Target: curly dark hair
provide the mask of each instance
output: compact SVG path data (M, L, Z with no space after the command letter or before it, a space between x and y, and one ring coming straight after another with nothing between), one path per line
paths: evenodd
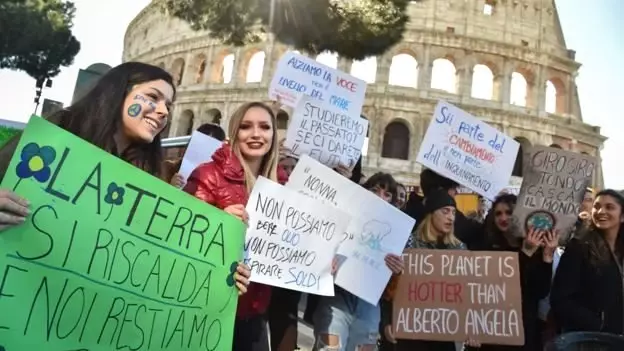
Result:
M521 246L522 238L513 237L510 233L503 233L498 227L495 222L495 209L497 205L502 204L508 205L512 212L517 202L517 196L513 194L505 194L498 195L495 199L490 210L487 215L484 222L486 245L493 248L502 249L517 248Z
M591 251L590 261L595 264L600 264L605 262L611 260L610 250L605 240L595 240L604 236L603 231L596 226L592 218L591 223L582 231L578 237L592 242L596 249ZM620 207L622 215L624 215L624 196L618 191L611 189L606 189L597 193L595 198L597 199L602 196L608 196L614 198ZM620 224L620 225L615 245L615 254L620 258L624 256L624 224Z

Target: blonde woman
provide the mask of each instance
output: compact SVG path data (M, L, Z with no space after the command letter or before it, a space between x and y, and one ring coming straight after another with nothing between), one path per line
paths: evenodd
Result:
M286 175L281 171L278 179L278 147L275 115L271 108L260 102L253 102L242 105L231 117L228 130L229 143L224 144L212 157L212 162L203 164L194 170L189 178L184 190L202 200L215 206L244 221L248 219L245 207L251 191L258 176L263 176L277 182L285 183ZM271 288L265 285L252 283L248 287L247 293L239 298L237 317L235 325L233 351L243 351L266 350L268 341L265 315L271 296ZM244 266L238 269L249 269Z
M427 196L424 204L425 216L408 242L407 248L432 249L455 250L465 250L467 246L454 236L454 230L456 210L456 203L446 190L437 190ZM382 300L382 325L384 325L384 336L387 341L396 345L394 350L399 351L408 350L431 351L456 351L455 342L448 342L417 340L396 340L393 335L391 326L392 302L397 281L395 277L389 284ZM470 341L466 344L473 347L480 347L479 342Z

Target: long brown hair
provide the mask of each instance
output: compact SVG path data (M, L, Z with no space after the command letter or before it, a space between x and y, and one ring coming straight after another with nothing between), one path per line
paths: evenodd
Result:
M518 238L513 235L515 228L510 225L510 227L506 232L502 232L498 227L495 220L496 216L495 212L498 205L501 204L508 206L513 213L513 211L517 202L517 196L513 194L509 194L505 193L500 195L495 198L490 210L486 216L484 221L485 237L486 243L489 247L499 249L508 249L512 248L516 249L520 247L522 243L522 238Z
M590 252L590 262L595 265L599 266L605 264L611 260L611 253L607 243L604 239L604 233L595 224L592 217L590 224L582 232L579 238L584 238L589 241L593 248ZM610 189L606 189L597 193L595 197L597 199L601 196L608 196L614 198L619 205L621 210L621 215L624 215L624 196L615 190ZM618 233L615 244L615 253L619 260L624 257L624 223L620 223Z
M53 123L94 145L153 175L158 176L161 170L161 164L163 159L160 133L150 144L140 143L133 143L125 150L117 150L114 136L122 126L123 106L126 97L132 90L134 86L151 81L162 80L168 83L175 89L171 75L159 67L139 62L129 62L116 66L101 77L93 88L79 100L67 108L58 112L52 116L48 120ZM0 174L3 178L20 138L15 137L0 150Z
M236 110L229 121L228 134L232 150L239 160L243 168L245 176L245 184L248 192L250 194L256 179L242 155L238 143L238 131L246 113L252 108L260 108L266 111L271 116L271 124L273 131L272 143L268 152L263 158L260 168L259 175L277 182L277 168L279 160L279 147L277 137L277 124L276 117L272 109L262 102L251 102L243 105Z

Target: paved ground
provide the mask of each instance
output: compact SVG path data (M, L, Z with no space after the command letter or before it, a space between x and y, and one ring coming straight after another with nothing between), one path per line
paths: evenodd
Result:
M299 314L298 337L298 345L301 351L308 351L312 350L314 339L313 332L312 328L302 321L307 299L306 298L307 294L303 294L299 306Z
M299 306L299 314L298 337L298 345L301 351L311 351L313 346L314 339L313 332L312 328L303 322L303 316L306 304L306 296L308 295L303 294ZM463 350L463 345L460 343L456 343L456 350L459 351Z

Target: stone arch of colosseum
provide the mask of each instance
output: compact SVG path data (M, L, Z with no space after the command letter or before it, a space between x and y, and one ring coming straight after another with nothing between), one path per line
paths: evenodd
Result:
M422 137L427 128L437 100L446 100L485 120L525 145L558 145L563 149L597 155L604 140L598 128L583 123L575 80L580 64L574 61L574 53L565 47L554 8L550 5L527 8L508 2L477 3L469 2L447 10L443 16L427 17L437 11L425 2L409 5L409 14L416 18L402 41L385 54L359 61L348 60L331 53L312 54L300 53L329 66L346 71L370 83L362 113L369 121L368 153L363 162L365 172L392 171L402 183L415 184L420 167L415 161ZM164 67L171 73L178 87L177 105L173 112L170 135L182 135L198 120L219 123L225 127L235 109L246 101L267 101L267 89L280 56L292 48L270 41L239 48L223 46L206 33L194 32L182 21L165 17L151 4L131 23L125 37L124 59L148 62ZM500 30L510 21L524 21L527 28L542 28L541 30L518 32ZM288 123L292 109L284 106L279 125L282 130ZM389 152L389 139L397 139L397 146ZM424 23L435 23L436 30L422 27ZM213 109L218 110L222 117L215 120ZM180 39L176 40L169 34L175 31ZM472 34L464 35L468 28ZM522 171L516 167L514 174ZM467 13L474 13L468 20Z

